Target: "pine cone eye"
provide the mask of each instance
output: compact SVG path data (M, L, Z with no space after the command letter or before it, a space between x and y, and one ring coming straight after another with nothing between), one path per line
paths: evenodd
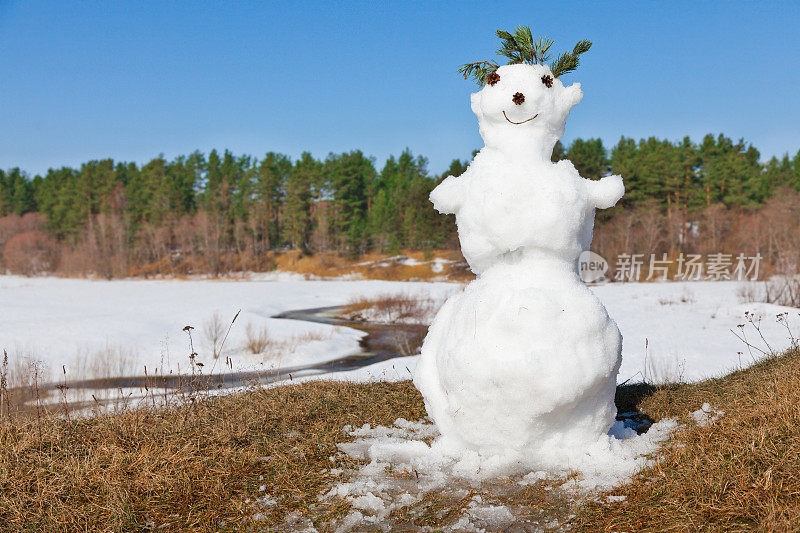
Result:
M551 88L553 83L553 78L549 75L545 75L541 77L542 84L543 83L546 87Z
M525 96L522 93L518 92L513 95L512 100L514 104L519 105L523 104L525 100Z
M500 76L496 72L492 72L487 76L487 80L486 81L488 85L493 86L500 80Z

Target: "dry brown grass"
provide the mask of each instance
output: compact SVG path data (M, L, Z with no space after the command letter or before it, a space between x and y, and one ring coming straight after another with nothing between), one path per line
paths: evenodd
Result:
M246 341L245 343L247 350L254 354L260 354L265 352L271 341L268 329L265 326L259 327L254 326L249 323L246 327Z
M138 409L114 415L68 421L47 416L39 423L34 419L4 419L0 425L0 529L32 531L126 531L164 527L168 531L206 531L268 528L283 521L288 512L297 511L317 522L348 511L346 502L319 502L318 492L334 483L329 468L347 465L347 459L329 460L337 454L336 443L343 440L342 425L390 424L398 417L415 420L425 416L421 400L411 382L395 383L352 384L336 382L315 382L215 398L204 398L178 408L156 410ZM267 493L277 500L277 505L260 509L255 500ZM260 512L262 521L254 522L251 517Z
M421 251L403 250L400 255L392 255L370 251L354 260L332 252L321 252L311 255L303 255L296 251L275 253L271 260L277 270L300 273L305 275L326 278L346 276L353 276L365 279L377 279L393 281L421 281L444 278L457 281L468 281L475 278L458 250L449 250ZM430 262L433 257L445 259L450 262L443 263L441 271L435 273ZM398 261L403 258L410 259L422 264L405 265Z
M657 464L641 473L633 482L615 490L613 494L626 496L624 503L590 503L578 517L576 525L585 531L797 531L800 524L800 352L793 351L724 377L687 385L677 385L651 389L647 385L618 390L618 404L622 410L637 405L655 420L667 417L679 417L686 425L666 447ZM699 427L688 418L687 414L698 409L706 401L727 413L709 428Z
M372 297L356 297L350 300L340 315L346 319L356 321L366 321L370 319L383 323L402 323L428 324L437 310L440 303L430 298L419 297L409 294L397 293L399 294L385 294Z
M343 425L390 425L398 416L415 421L425 416L421 398L410 382L357 384L334 382L311 382L220 397L190 396L187 404L167 409L138 408L116 414L67 420L43 410L40 422L34 411L26 416L6 409L7 395L0 394L0 530L45 531L125 531L163 527L167 531L249 530L282 528L292 512L309 519L323 531L350 510L343 500L319 501L318 495L341 480L329 472L331 468L353 468L351 460L338 454L337 443L348 439L341 433ZM618 388L617 405L622 412L637 406L654 419L678 416L686 426L665 448L657 464L612 494L627 496L622 503L587 503L571 524L584 531L794 530L800 519L800 353L795 351L721 378L695 384L663 386L633 385ZM543 485L513 490L483 485L474 489L498 502L534 515L542 510L565 521L574 505ZM447 494L432 493L412 509L397 511L393 519L412 528L443 525L456 515L466 500L448 500ZM711 428L699 428L686 416L705 401L727 412ZM256 500L268 493L278 503L261 508Z
M257 327L249 323L246 327L246 339L244 343L244 348L254 354L260 354L266 359L280 359L284 354L292 352L302 345L317 341L329 339L332 334L331 332L324 333L316 331L309 331L292 335L284 338L276 338L270 335L269 331L265 326Z

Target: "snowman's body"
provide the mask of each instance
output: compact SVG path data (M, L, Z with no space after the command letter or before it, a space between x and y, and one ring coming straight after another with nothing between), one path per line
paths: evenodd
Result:
M446 302L431 325L413 381L425 397L426 407L446 441L457 447L499 454L518 452L535 458L538 449L587 445L605 435L615 420L614 394L620 361L621 335L601 303L578 277L577 258L591 243L595 210L612 206L623 195L622 179L612 176L595 182L581 178L570 162L551 163L549 157L556 140L562 135L565 116L582 95L577 84L565 89L557 79L551 87L537 87L549 70L541 65L514 65L499 68L500 82L473 95L473 109L478 116L486 145L462 176L446 178L430 195L437 210L456 215L462 252L478 278ZM526 104L509 104L511 93L525 92ZM523 119L536 114L536 119L522 123Z

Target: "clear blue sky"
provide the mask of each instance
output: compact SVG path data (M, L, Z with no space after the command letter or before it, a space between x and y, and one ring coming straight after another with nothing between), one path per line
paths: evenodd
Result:
M162 153L167 157L215 148L259 156L272 149L296 157L305 149L317 156L359 148L378 162L407 148L429 158L431 172L442 172L453 158L466 158L481 145L468 97L476 86L455 73L462 62L493 58L497 43L493 30L525 24L554 38L559 52L583 37L595 42L577 73L564 76L564 82L582 81L585 97L569 118L565 140L600 136L609 147L622 136L678 139L687 134L697 141L709 131L747 140L761 150L763 159L800 149L800 5L796 2L535 2L352 2L339 5L326 2L10 1L0 0L0 168L20 166L31 174L104 157L142 162Z

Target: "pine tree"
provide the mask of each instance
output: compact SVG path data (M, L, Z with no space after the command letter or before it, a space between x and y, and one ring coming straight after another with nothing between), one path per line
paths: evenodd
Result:
M565 150L563 145L559 139L555 145L553 151L551 155L551 162L555 162L554 163L567 158L566 154L566 150Z
M292 162L288 156L273 152L268 152L258 165L255 180L254 200L253 205L253 216L260 235L267 247L277 247L280 243L280 213L284 189L292 168Z
M333 199L332 228L339 242L338 249L355 255L363 251L367 234L366 229L366 219L367 199L366 192L368 184L375 179L375 171L373 161L365 156L359 149L351 152L340 154L330 154L325 163L325 172L328 174L333 191Z
M571 144L566 154L566 159L570 160L578 171L581 176L588 179L597 180L606 175L609 169L609 160L601 139L593 139L585 140L577 138Z
M374 248L382 252L388 249L396 251L401 247L399 229L399 215L397 201L399 174L397 162L391 155L386 161L380 173L370 185L369 189L370 193L368 215L368 226L370 239Z
M6 173L0 172L0 217L13 213L21 215L35 210L36 205L33 185L22 172L19 168L13 168Z
M299 160L295 163L288 176L283 206L280 217L283 241L290 244L291 248L305 251L308 249L311 226L310 210L311 206L311 184L318 180L322 165L307 152L304 152Z

